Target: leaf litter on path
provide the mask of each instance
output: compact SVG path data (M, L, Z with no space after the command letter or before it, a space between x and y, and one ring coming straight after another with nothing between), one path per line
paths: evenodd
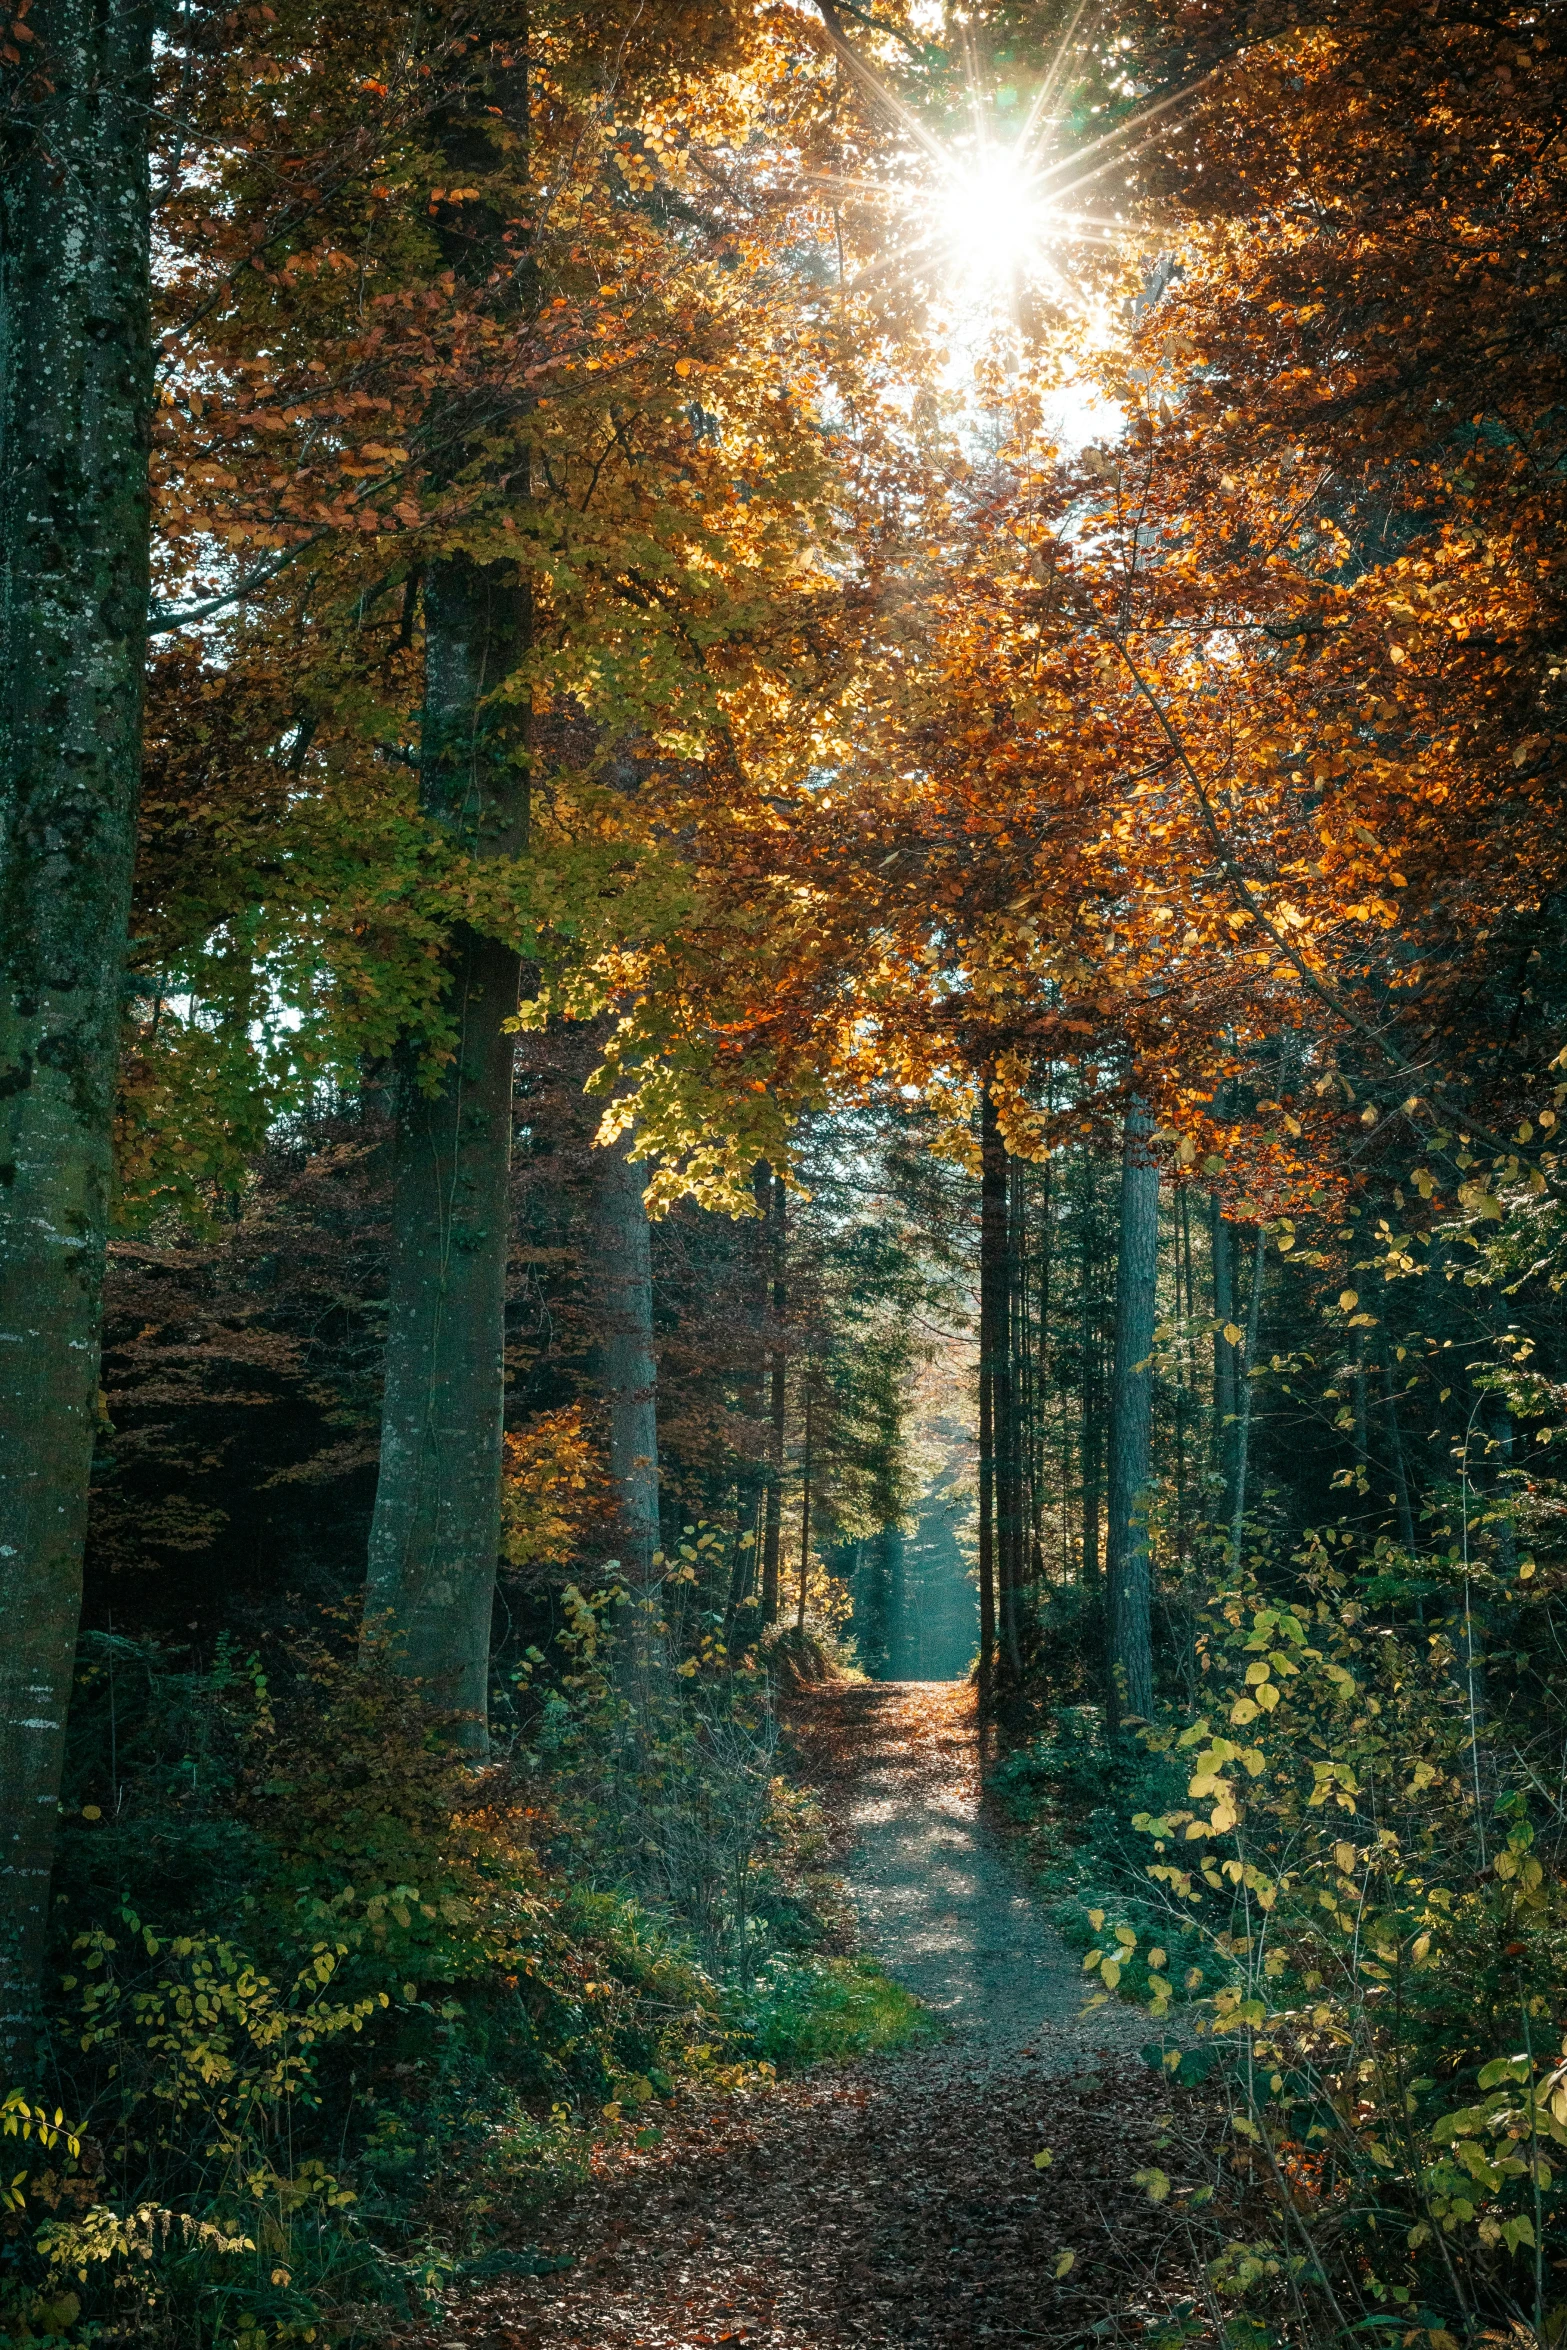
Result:
M1133 2174L1161 2168L1180 2188L1183 2151L1166 2143L1167 2085L1127 2050L1148 2032L1136 2013L1111 2009L1083 2019L1080 1971L1030 1905L980 1818L980 1759L971 1692L957 1684L837 1684L795 1704L791 1726L801 1776L819 1792L872 1949L941 2013L945 1990L952 2031L941 2043L726 2094L687 2089L667 2111L656 2146L614 2150L560 2216L546 2249L574 2256L566 2272L498 2279L455 2298L444 2340L476 2350L677 2350L741 2343L791 2350L1113 2342L1142 2339L1200 2296L1200 2261L1174 2195L1155 2205ZM1019 1905L995 1928L996 1900ZM933 1855L939 1882L916 1881Z

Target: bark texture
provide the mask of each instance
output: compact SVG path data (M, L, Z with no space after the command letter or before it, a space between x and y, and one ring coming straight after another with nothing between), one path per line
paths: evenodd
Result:
M393 1231L381 1452L366 1591L366 1638L392 1637L400 1667L424 1681L431 1701L469 1717L464 1742L485 1749L491 1619L498 1550L514 1041L502 1024L517 1012L521 966L515 948L464 929L450 950L448 1007L457 1035L432 1093L416 1042L402 1048L394 1092ZM426 690L420 790L425 809L475 855L518 854L527 844L527 782L520 762L525 722L499 693L527 650L529 617L526 585L511 566L480 566L460 555L433 566L426 593Z
M148 437L151 396L147 134L153 17L133 0L110 10L79 0L39 0L31 16L33 75L14 78L0 165L0 1618L0 2056L25 2040L46 1937L49 1881L80 1598L88 1475L97 1410L100 1296L109 1202L117 1043L135 837L148 599Z
M1153 1700L1150 1557L1145 1515L1151 1467L1153 1377L1151 1360L1156 1311L1159 1174L1149 1146L1151 1122L1145 1107L1133 1104L1124 1126L1112 1394L1108 1545L1108 1577L1112 1675L1116 1697L1133 1715L1148 1716Z

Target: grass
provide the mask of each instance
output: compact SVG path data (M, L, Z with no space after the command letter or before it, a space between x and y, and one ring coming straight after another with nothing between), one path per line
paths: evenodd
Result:
M779 2072L796 2072L815 2064L846 2061L917 2044L937 2036L940 2026L914 1996L869 1959L821 1957L770 1961L756 1985L740 2004L735 2036L757 2060L773 2064Z

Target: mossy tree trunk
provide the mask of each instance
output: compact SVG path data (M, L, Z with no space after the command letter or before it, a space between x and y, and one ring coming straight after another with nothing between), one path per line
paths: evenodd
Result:
M505 1024L517 1011L522 970L516 946L459 924L447 944L447 1008L456 1037L437 1066L422 1038L401 1047L394 1093L393 1232L381 1456L366 1588L366 1640L376 1643L389 1631L400 1666L423 1682L432 1702L465 1717L460 1736L473 1751L486 1750L490 1636L498 1552L504 1392L504 1308L510 1232L509 1187L515 1043ZM422 810L473 860L521 857L529 848L529 686L513 685L531 645L531 583L515 562L478 559L459 548L429 565L424 586L425 696L419 756ZM431 112L428 134L455 180L512 173L514 201L473 206L433 231L449 267L473 288L492 283L501 317L513 323L534 294L531 272L507 244L508 227L526 190L530 133L528 9L514 0L504 0L467 24L468 40L440 63L456 79ZM452 471L526 484L531 473L523 400L510 418L450 416Z
M486 1747L490 1632L499 1539L514 1038L504 1025L518 1010L521 963L515 947L463 928L449 946L446 1008L456 1033L449 1057L434 1065L415 1039L400 1048L394 1096L392 1240L381 1452L366 1588L366 1642L390 1641L398 1667L421 1679L431 1702L464 1716L463 1741L478 1752ZM421 751L421 797L424 809L476 855L520 854L527 841L526 718L502 691L527 651L529 590L513 565L480 565L461 553L432 566L425 589L426 689Z
M26 2042L46 1937L49 1884L80 1601L88 1480L97 1409L101 1285L111 1187L111 1138L138 790L148 599L148 442L151 395L148 138L153 15L133 0L108 9L77 0L36 0L23 77L13 76L0 173L0 1132L0 1903L0 2055Z

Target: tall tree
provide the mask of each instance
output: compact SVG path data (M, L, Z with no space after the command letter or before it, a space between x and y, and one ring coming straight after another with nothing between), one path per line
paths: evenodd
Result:
M520 961L516 947L463 924L449 948L447 1012L456 1038L432 1076L417 1039L399 1046L394 1097L393 1224L382 1444L365 1599L367 1636L391 1639L404 1669L422 1679L432 1700L467 1717L466 1742L480 1750L486 1743L489 1643L498 1550L514 1038L507 1025L518 1008ZM459 553L434 567L426 592L426 693L421 753L421 798L425 811L479 854L517 854L527 841L527 780L518 760L519 708L502 693L527 646L529 598L515 565L482 565Z
M1146 1106L1134 1101L1125 1116L1118 1235L1115 1336L1112 1380L1108 1534L1108 1604L1112 1682L1115 1700L1133 1714L1147 1716L1153 1704L1152 1577L1146 1510L1150 1491L1158 1240L1159 1171L1150 1146L1152 1122Z
M771 1278L772 1340L768 1373L768 1452L762 1571L762 1617L765 1625L778 1621L780 1606L780 1560L783 1478L787 1424L787 1352L784 1331L788 1300L787 1271L787 1191L780 1175L772 1173L767 1222L767 1244Z
M1008 1156L988 1075L980 1095L981 1210L980 1251L981 1518L982 1622L985 1582L990 1585L993 1634L1003 1672L1013 1682L1020 1672L1018 1549L1021 1521L1013 1379L1012 1259L1010 1244Z
M629 1137L602 1144L593 1152L590 1233L599 1379L608 1418L610 1475L615 1496L620 1567L633 1607L632 1633L625 1649L628 1686L640 1702L649 1694L659 1649L653 1626L657 1585L655 1556L659 1548L659 1465L657 1423L657 1367L653 1344L651 1249L643 1170L627 1155L634 1143Z
M1085 1153L1080 1227L1079 1466L1081 1529L1080 1579L1089 1587L1098 1583L1101 1572L1101 1508L1103 1429L1100 1325L1098 1307L1097 1197L1092 1164Z
M369 1636L390 1632L398 1658L438 1703L465 1716L467 1744L486 1746L489 1648L499 1537L514 1039L522 967L517 946L484 923L459 922L446 953L448 1045L433 1071L426 1039L404 1039L394 1094L393 1226L382 1450L365 1591ZM424 583L425 689L419 753L421 811L475 863L523 857L529 848L528 689L514 690L531 638L531 581L514 556L496 557L484 530L477 551L463 545L432 560ZM454 275L481 287L509 262L498 305L501 324L514 330L532 284L531 264L508 250L508 229L525 191L530 140L527 9L502 7L486 25L474 72L460 76L434 115L436 143L455 181L507 169L489 201L437 231ZM493 471L500 454L529 477L516 437L525 401L486 419L483 441L460 410L445 420L453 471Z
M79 0L39 0L8 97L0 189L0 1110L0 1598L0 2052L22 2040L46 1936L48 1888L80 1598L89 1463L97 1415L100 1303L111 1181L111 1135L136 818L149 583L148 443L152 392L148 135L155 11L142 0L107 9Z

